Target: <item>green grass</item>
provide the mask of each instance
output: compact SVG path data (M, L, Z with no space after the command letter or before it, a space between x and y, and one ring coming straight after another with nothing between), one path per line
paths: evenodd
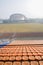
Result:
M23 23L19 24L0 24L0 32L43 32L43 24L37 23L39 24L35 23Z

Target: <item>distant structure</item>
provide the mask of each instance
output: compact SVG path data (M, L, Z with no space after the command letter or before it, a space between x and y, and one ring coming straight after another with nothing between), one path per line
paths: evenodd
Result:
M10 15L9 19L0 19L0 24L8 23L6 24L15 23L39 23L43 24L43 17L42 19L38 18L40 19L36 18L37 19L32 18L28 18L24 15L19 13L15 13L15 14Z
M17 14L13 14L8 18L10 19L7 19L3 20L3 23L22 23L26 22L27 18L22 14L16 13Z
M0 24L4 23L3 22L3 20L0 20Z
M26 20L26 18L23 14L19 14L15 13L17 14L13 14L10 16L10 20L13 21L24 20Z

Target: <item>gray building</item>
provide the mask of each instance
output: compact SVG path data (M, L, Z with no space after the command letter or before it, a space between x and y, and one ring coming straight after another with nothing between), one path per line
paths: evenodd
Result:
M19 20L25 20L27 18L22 14L12 14L10 17L11 22L12 21Z

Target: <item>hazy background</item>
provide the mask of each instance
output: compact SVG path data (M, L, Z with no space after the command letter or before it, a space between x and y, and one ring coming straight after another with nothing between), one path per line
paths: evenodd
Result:
M9 18L10 15L15 13L19 13L23 14L29 18L43 18L43 0L0 0L0 19L5 19Z

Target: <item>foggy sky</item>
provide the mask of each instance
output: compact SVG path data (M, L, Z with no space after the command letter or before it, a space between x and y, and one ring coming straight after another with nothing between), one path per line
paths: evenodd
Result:
M43 0L0 0L0 19L5 19L9 18L11 14L18 13L24 14L26 17L31 18L43 18Z

